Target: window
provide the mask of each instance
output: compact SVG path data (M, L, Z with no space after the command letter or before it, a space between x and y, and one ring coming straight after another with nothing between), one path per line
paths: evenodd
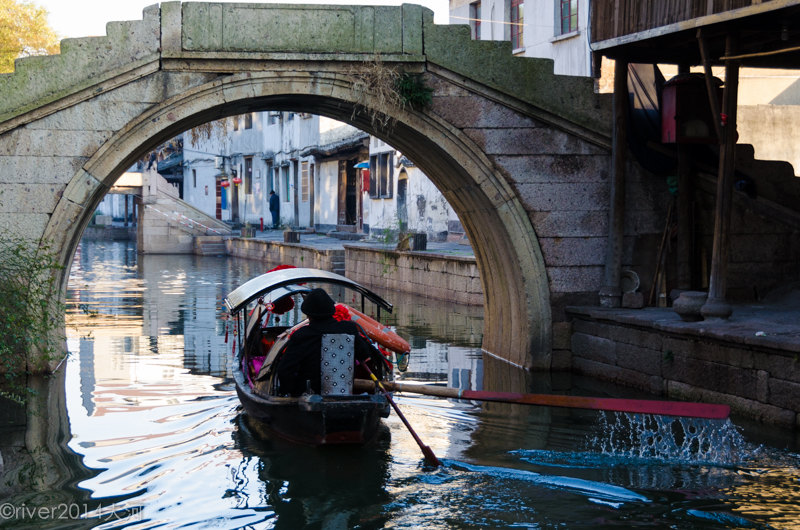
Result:
M194 169L192 169L193 180L193 184L194 188L197 188L197 177L196 170ZM127 198L126 199L127 201Z
M272 176L269 189L272 191L276 191L276 194L279 190L280 181L279 174L280 168L277 166L273 166L272 171Z
M287 121L290 121L294 119L295 115L295 113L294 112L291 112L287 113Z
M560 34L565 34L578 31L578 0L560 0Z
M370 198L392 198L393 194L393 166L392 161L394 152L389 152L370 156Z
M305 161L301 161L301 202L308 202L310 193L309 192L310 188L309 181L309 162Z
M290 185L289 164L281 167L283 190L284 194L282 200L285 202L289 202L290 192Z
M248 157L244 159L244 194L252 194L253 161L253 157Z
M244 115L244 129L252 129L253 118L253 114L252 113L248 113Z
M238 131L239 127L239 118L238 116L234 116L232 117L233 121L233 129L234 131Z
M481 36L481 1L477 1L470 4L470 25L471 29L472 39L476 40L480 40Z
M281 112L271 111L268 114L268 119L267 124L269 125L273 125L277 124L280 120L280 118Z
M523 37L524 17L524 4L523 0L511 0L510 13L510 28L512 49L516 50L524 47Z

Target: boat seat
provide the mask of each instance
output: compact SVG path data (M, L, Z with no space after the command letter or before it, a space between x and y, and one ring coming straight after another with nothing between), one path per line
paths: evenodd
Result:
M323 334L322 339L320 362L321 378L321 395L351 395L353 390L353 377L355 357L354 352L355 336L348 334Z

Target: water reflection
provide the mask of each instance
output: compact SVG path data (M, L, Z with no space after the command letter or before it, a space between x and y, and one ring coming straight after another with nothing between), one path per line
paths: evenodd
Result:
M68 339L71 356L59 378L39 381L38 417L25 410L2 409L9 426L0 432L0 495L16 505L43 507L72 502L81 508L81 519L62 520L0 517L1 527L60 528L70 527L143 528L192 526L229 528L540 527L581 528L632 525L686 528L725 528L749 525L800 529L800 457L785 446L791 435L775 431L769 446L747 442L733 425L727 436L737 442L736 459L716 461L680 453L680 439L643 454L635 453L649 447L647 436L661 436L674 427L643 422L638 429L630 417L605 419L596 412L494 403L459 402L406 394L396 398L412 425L446 465L435 472L423 470L419 449L394 414L384 421L386 434L367 448L324 451L281 444L252 431L241 414L229 375L232 341L225 342L225 326L218 318L220 299L241 282L263 272L267 265L252 261L192 256L140 256L122 243L82 243L69 283ZM405 379L490 390L548 392L623 397L648 397L607 385L563 374L529 374L480 353L482 320L479 308L455 308L449 304L382 292L396 306L395 325L414 347Z
M264 433L253 432L245 415L237 416L237 428L233 433L234 439L246 460L255 459L256 474L263 485L258 498L254 499L235 488L227 492L249 505L270 506L276 517L275 528L293 529L311 527L334 528L383 528L387 520L383 507L391 499L385 488L389 477L390 431L384 426L375 441L365 447L338 447L314 448L295 445L271 438ZM247 484L243 474L237 478L236 486Z

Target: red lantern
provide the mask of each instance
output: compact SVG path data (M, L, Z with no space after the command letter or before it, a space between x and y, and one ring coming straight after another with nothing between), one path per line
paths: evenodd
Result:
M238 185L242 183L242 179L239 177L234 177L232 180L232 182L236 185Z
M230 186L230 182L227 180L223 180L220 182L220 186L223 188L226 188Z

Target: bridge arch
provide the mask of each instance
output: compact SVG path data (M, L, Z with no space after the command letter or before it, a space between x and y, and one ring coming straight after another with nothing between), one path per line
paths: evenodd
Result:
M512 188L477 145L461 131L432 112L395 109L392 114L393 124L389 131L374 127L366 113L352 113L357 104L378 105L371 95L357 102L348 76L325 72L294 74L267 72L237 74L186 89L143 112L105 142L86 162L68 184L68 188L83 189L83 202L75 204L70 193L61 197L46 230L53 240L63 242L60 253L64 258L65 273L62 282L66 281L71 258L95 208L118 177L150 148L193 126L224 116L255 110L292 110L320 114L351 124L390 143L412 159L441 190L461 220L473 246L485 293L485 313L484 350L524 367L549 367L551 321L548 284L543 258L528 214ZM77 205L79 213L74 222L65 226L62 222Z
M591 79L554 76L551 61L514 57L508 42L472 42L465 26L435 26L431 12L418 6L308 6L238 3L166 2L145 8L142 20L108 23L107 36L64 40L60 55L19 59L15 73L0 77L0 224L34 240L46 240L58 249L61 262L67 267L93 211L116 179L147 150L194 125L225 116L263 109L307 111L347 122L382 139L404 152L432 179L456 211L473 245L485 293L484 351L526 368L550 368L554 343L559 354L558 366L564 368L568 343L566 305L593 303L601 286L607 230L610 102L594 92ZM433 104L421 110L395 108L387 111L396 122L391 130L376 130L364 114L352 113L357 100L352 87L351 71L377 58L401 71L421 75L433 92ZM66 289L67 268L59 283Z

